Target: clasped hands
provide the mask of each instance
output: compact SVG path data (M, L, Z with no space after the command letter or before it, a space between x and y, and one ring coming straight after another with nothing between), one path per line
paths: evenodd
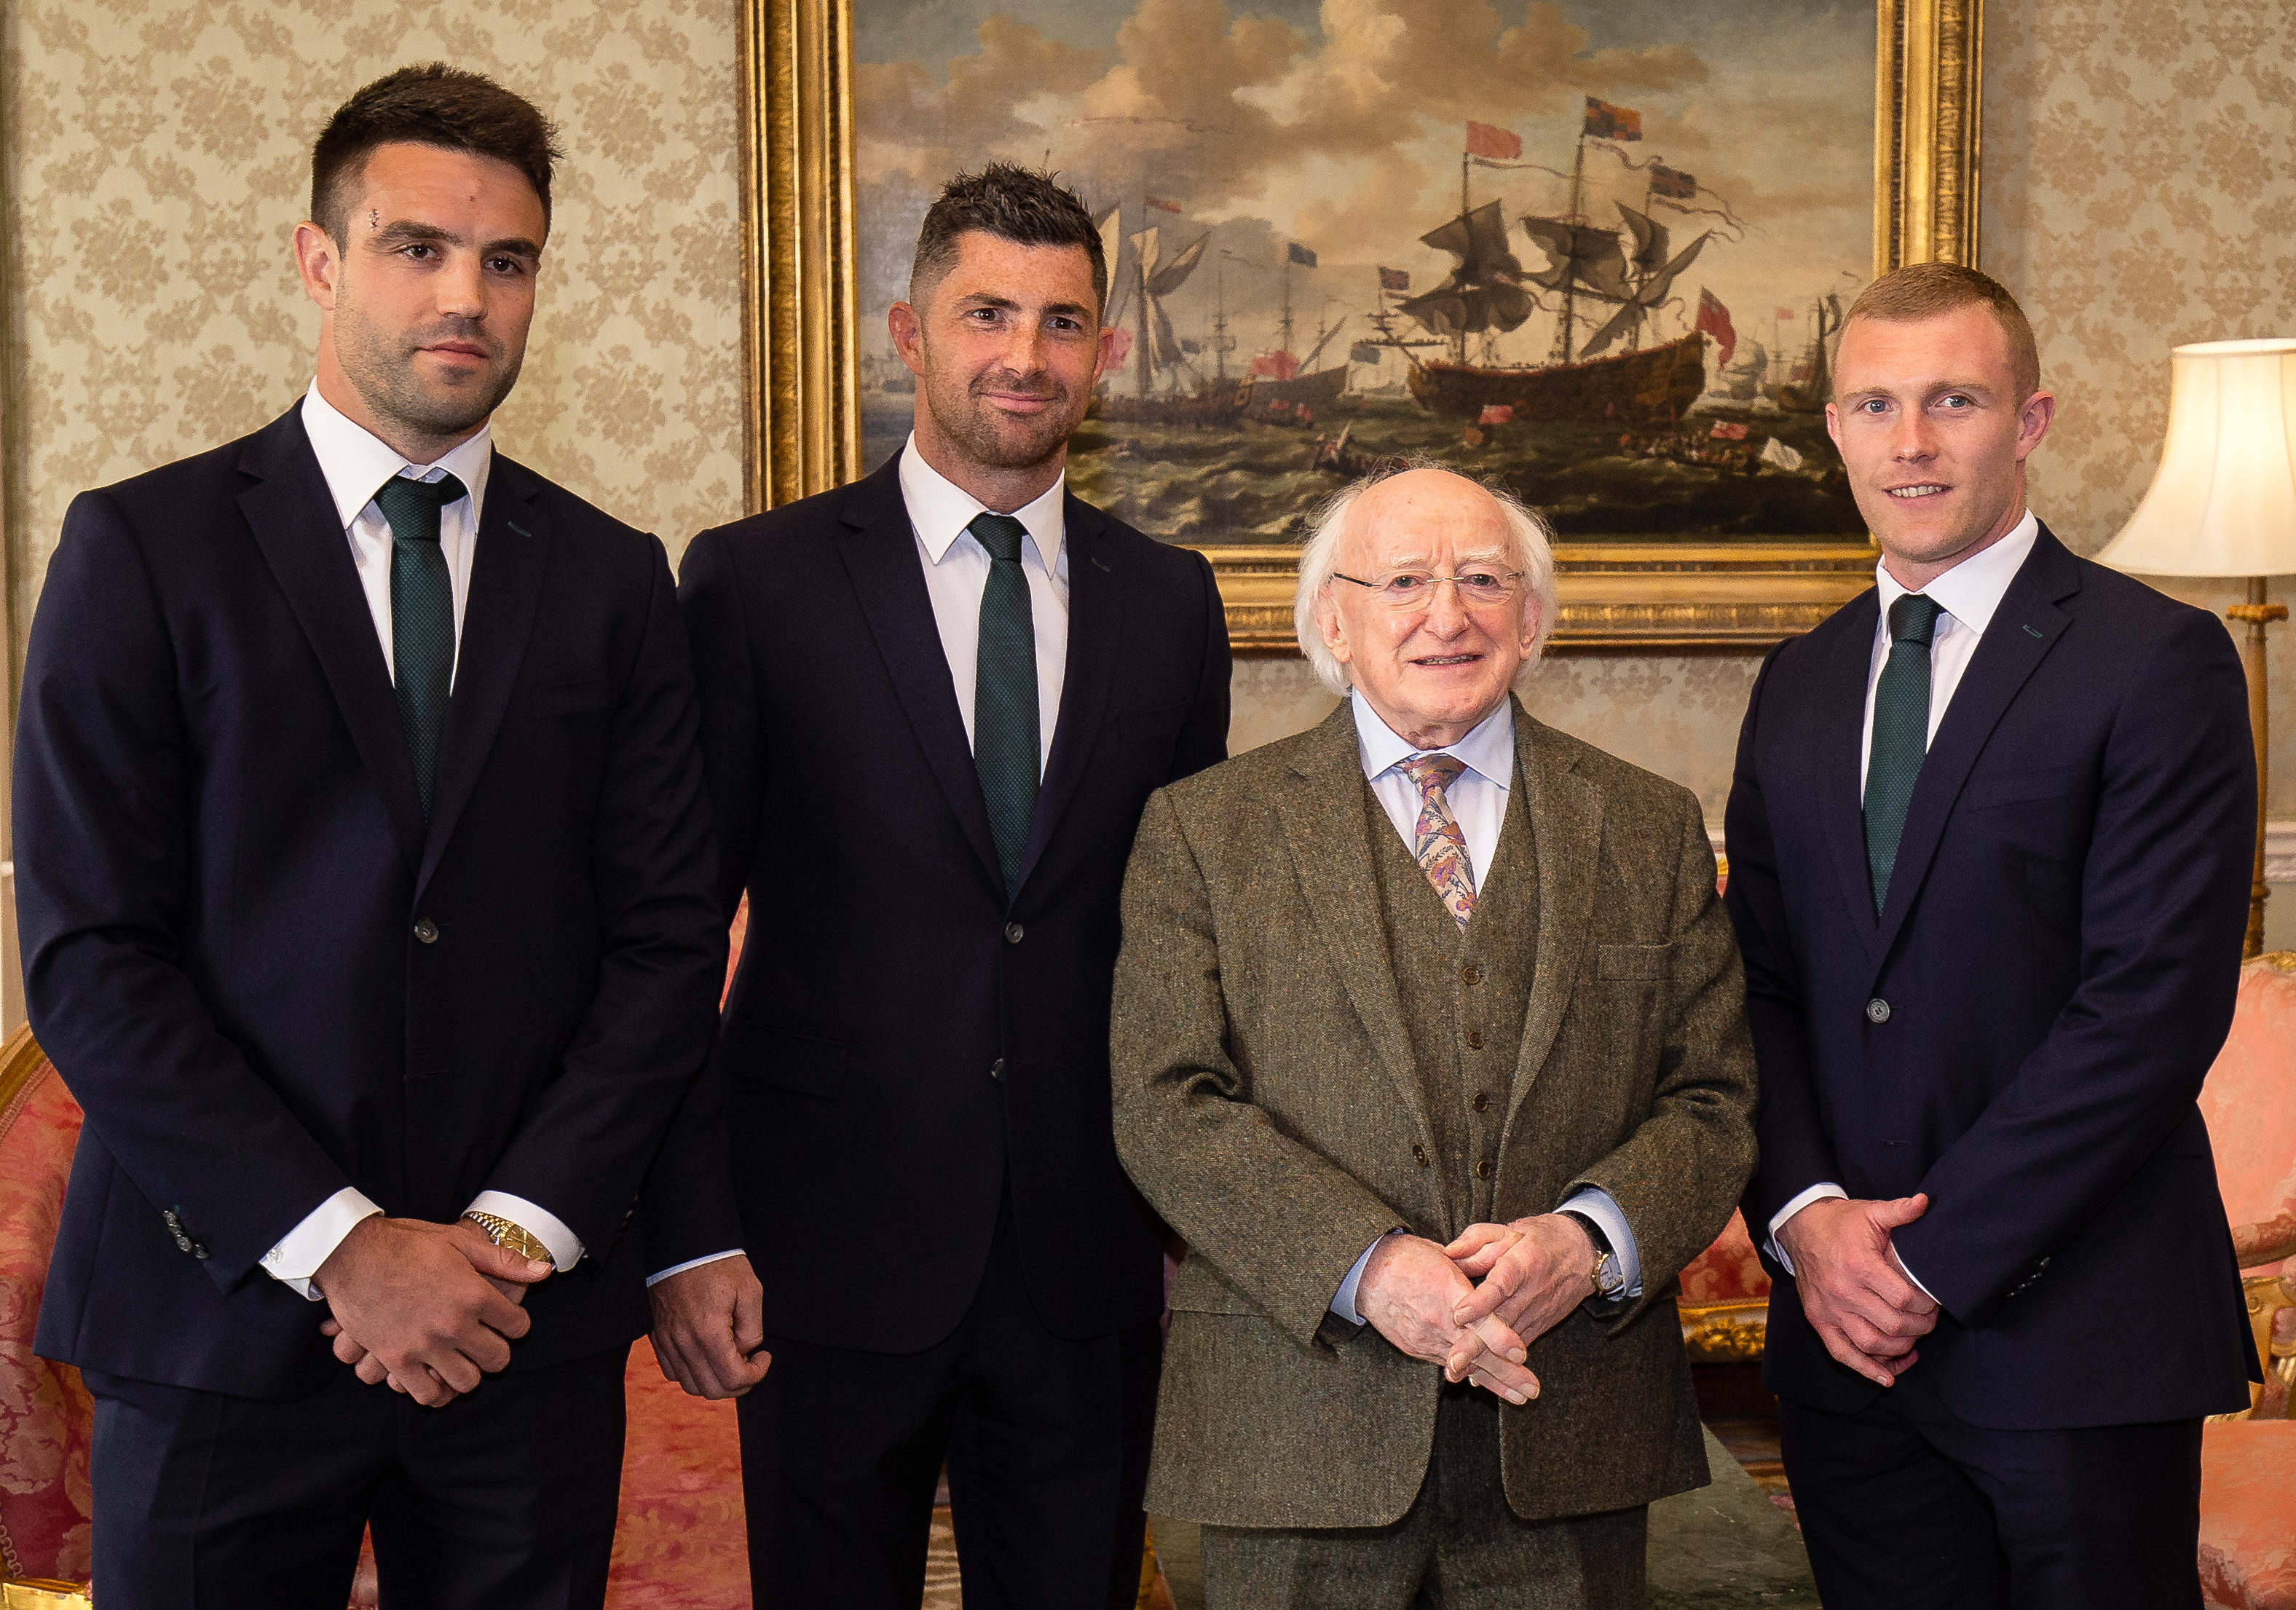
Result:
M1595 1248L1582 1226L1555 1213L1500 1223L1476 1223L1447 1247L1409 1234L1389 1235L1373 1251L1357 1286L1357 1307L1366 1321L1407 1356L1443 1365L1448 1381L1471 1381L1518 1405L1539 1395L1539 1382L1527 1367L1528 1347L1594 1294Z
M1917 1340L1935 1328L1939 1305L1910 1280L1891 1244L1894 1230L1921 1217L1930 1204L1925 1194L1887 1201L1830 1198L1811 1202L1776 1229L1775 1240L1790 1259L1803 1312L1835 1360L1882 1387L1891 1386L1918 1359Z
M501 1372L511 1360L511 1342L527 1334L531 1319L521 1305L527 1289L553 1272L549 1262L535 1262L496 1244L467 1220L447 1224L377 1216L360 1220L312 1277L332 1311L320 1330L332 1339L334 1354L370 1386L385 1383L426 1407L440 1407L475 1389L485 1374Z

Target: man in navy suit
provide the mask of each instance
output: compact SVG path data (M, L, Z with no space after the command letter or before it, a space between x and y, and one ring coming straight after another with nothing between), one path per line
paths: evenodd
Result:
M657 1354L690 1392L742 1396L740 1415L753 1581L760 1605L915 1610L937 1476L946 1457L967 1604L1070 1609L1134 1603L1160 1343L1161 1227L1123 1174L1113 1144L1109 1027L1122 874L1149 793L1225 757L1230 662L1219 596L1202 557L1150 539L1065 490L1065 449L1111 351L1099 234L1077 198L1043 176L1002 166L954 182L929 212L892 336L918 380L913 436L890 464L858 483L695 538L679 586L694 646L726 916L747 890L752 916L716 1055L647 1187Z
M1761 1081L1759 1169L1743 1203L1775 1277L1764 1379L1779 1396L1784 1459L1827 1606L2196 1608L2201 1417L2243 1407L2254 1356L2197 1092L2230 1023L2246 912L2256 797L2242 670L2221 622L2068 552L2026 508L2024 464L2054 418L2030 328L2007 291L1973 269L1927 263L1869 285L1845 323L1827 421L1882 554L1875 588L1768 657L1745 718L1728 812L1729 907L1741 936Z
M352 96L314 147L312 217L294 234L301 283L322 310L316 382L290 412L249 438L77 498L46 579L29 645L18 740L13 822L31 1022L86 1116L39 1320L39 1351L81 1367L95 1401L94 1565L109 1610L227 1603L340 1610L370 1522L386 1603L500 1607L601 1604L617 1507L626 1352L646 1322L638 1234L625 1234L646 1167L708 1049L723 960L689 652L661 546L493 450L488 421L519 374L548 224L553 133L536 108L480 76L438 65L398 70Z

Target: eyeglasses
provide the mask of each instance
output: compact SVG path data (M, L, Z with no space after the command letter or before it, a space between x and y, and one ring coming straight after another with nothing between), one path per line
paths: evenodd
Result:
M1399 612L1431 608L1442 583L1453 584L1463 604L1487 606L1503 604L1514 598L1522 572L1478 570L1456 576L1439 576L1416 571L1398 572L1382 582L1366 580L1334 572L1332 578L1370 589L1383 604Z

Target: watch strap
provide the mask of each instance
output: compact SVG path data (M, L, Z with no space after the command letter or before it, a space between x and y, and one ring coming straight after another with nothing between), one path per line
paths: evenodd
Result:
M461 1217L478 1226L494 1244L534 1261L554 1266L555 1260L545 1245L522 1227L502 1216L470 1209Z
M1587 1233L1596 1255L1592 1277L1598 1297L1607 1300L1613 1298L1625 1289L1626 1280L1608 1236L1598 1223L1588 1215L1565 1208L1560 1214L1578 1224Z

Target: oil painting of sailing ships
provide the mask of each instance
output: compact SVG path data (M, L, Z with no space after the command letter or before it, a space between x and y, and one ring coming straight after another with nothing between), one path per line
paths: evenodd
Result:
M1842 309L1870 272L1873 9L1851 0L1723 0L1688 9L1642 0L1462 0L1439 24L1423 0L1083 0L1061 7L1008 0L854 0L860 284L869 319L903 295L917 219L947 177L993 156L1055 171L1091 209L1107 267L1111 353L1068 459L1075 489L1155 536L1198 543L1296 540L1309 513L1349 476L1398 458L1433 459L1516 491L1574 540L1837 540L1863 531L1823 421ZM864 461L873 467L905 439L915 387L873 323L862 331Z

